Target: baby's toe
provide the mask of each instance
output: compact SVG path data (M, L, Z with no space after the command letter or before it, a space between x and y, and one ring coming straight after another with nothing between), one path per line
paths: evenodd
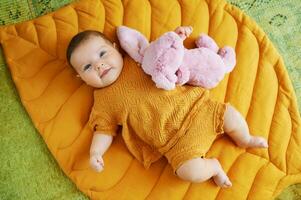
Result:
M213 177L215 183L219 186L223 188L228 188L232 186L232 184L227 175L223 172L222 172L217 175Z
M228 188L232 186L232 184L230 180L229 179L227 180L222 184L224 185L220 187L227 188Z
M268 148L268 143L266 139L262 137L256 136L252 136L249 143L249 147L265 148Z
M266 139L262 137L259 137L258 141L259 139L259 143L260 147L267 148L268 148L268 143Z

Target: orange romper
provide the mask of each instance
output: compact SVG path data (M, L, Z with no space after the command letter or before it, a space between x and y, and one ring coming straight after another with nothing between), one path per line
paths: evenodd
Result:
M95 90L94 93L94 104L90 115L89 124L94 131L101 131L107 134L116 135L118 127L122 126L121 133L127 147L137 160L143 163L146 168L161 157L165 156L175 171L184 161L197 157L204 156L209 149L218 134L223 132L224 113L226 108L225 104L216 102L209 99L209 91L199 87L189 86L179 86L170 92L156 87L150 76L146 75L138 65L127 56L124 60L125 64L121 74L114 84L107 87Z

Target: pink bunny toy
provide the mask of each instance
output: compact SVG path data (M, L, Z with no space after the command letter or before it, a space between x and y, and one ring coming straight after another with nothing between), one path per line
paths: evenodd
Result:
M148 40L139 32L133 29L123 26L119 26L117 29L117 35L121 46L136 62L140 63L144 72L150 75L158 88L169 90L174 89L177 84L182 85L186 83L191 85L200 86L209 89L214 88L224 77L225 73L228 73L232 71L236 63L235 52L233 48L227 46L220 49L212 38L202 33L195 41L197 48L191 49L186 49L183 44L183 42L192 32L192 27L179 27L174 31L167 32L154 41L149 44Z

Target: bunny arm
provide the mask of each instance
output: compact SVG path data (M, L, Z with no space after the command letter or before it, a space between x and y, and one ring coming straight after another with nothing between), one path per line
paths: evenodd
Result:
M117 29L117 36L119 40L121 46L130 56L132 58L137 62L141 64L144 56L144 52L145 50L149 45L149 43L145 36L139 32L133 29L129 28L125 26L119 26Z

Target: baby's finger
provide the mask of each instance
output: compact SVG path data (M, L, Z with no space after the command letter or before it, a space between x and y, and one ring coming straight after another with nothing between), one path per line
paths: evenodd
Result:
M186 37L187 36L191 34L193 29L191 28L193 27L189 26L187 28L186 26L185 33Z
M103 170L104 169L104 165L99 162L97 158L96 160L95 156L93 159L92 157L91 163L90 161L91 166L95 171L99 172Z

